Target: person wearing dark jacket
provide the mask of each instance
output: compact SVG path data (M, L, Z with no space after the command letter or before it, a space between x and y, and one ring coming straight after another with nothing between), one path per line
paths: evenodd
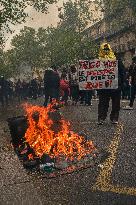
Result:
M17 96L19 103L22 99L22 83L20 79L18 79L16 83L15 88L16 98Z
M38 93L38 84L36 78L35 78L31 80L30 85L30 90L31 96L33 99L37 99Z
M111 90L103 89L98 91L99 98L98 111L98 125L102 125L107 116L109 106L110 98L112 101L112 108L110 116L110 119L113 124L118 124L119 113L120 109L121 91L122 88L124 83L125 75L125 69L123 64L121 60L119 60L118 63L118 89L109 89Z
M129 106L126 106L126 109L128 109L132 110L133 109L134 99L135 101L136 89L136 56L132 58L132 64L129 69L128 73L129 83L131 91L130 96L130 101Z
M4 76L1 76L0 79L0 99L2 106L8 105L9 102L8 97L8 93L9 87L8 86L8 82L9 81L5 80Z
M60 83L60 78L58 73L55 69L55 72L53 69L49 69L45 71L44 78L44 89L45 99L44 106L47 106L49 98L50 98L50 101L52 101L52 99L56 99L57 100L59 99Z

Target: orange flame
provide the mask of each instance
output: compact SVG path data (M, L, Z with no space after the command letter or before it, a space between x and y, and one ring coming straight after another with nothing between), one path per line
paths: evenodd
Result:
M53 103L51 104L50 104L46 107L34 106L26 104L25 109L27 114L28 122L29 126L25 134L25 139L26 141L34 151L36 155L36 156L41 157L45 154L47 154L51 157L64 157L67 159L71 159L71 160L75 158L79 159L86 155L91 153L95 148L92 142L93 141L85 141L84 137L80 136L74 132L70 131L70 123L66 121L63 119L60 120L61 126L61 130L57 132L57 133L52 130L52 126L54 122L49 117L49 112L51 112L56 111L53 109L54 103Z

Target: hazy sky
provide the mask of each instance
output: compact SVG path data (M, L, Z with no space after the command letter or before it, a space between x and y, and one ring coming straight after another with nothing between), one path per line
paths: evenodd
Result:
M46 28L46 27L51 25L56 26L59 19L58 18L58 7L60 7L64 4L62 3L67 1L69 0L58 0L60 1L56 4L50 5L48 12L48 14L44 14L40 12L36 12L32 7L28 7L27 10L27 11L29 15L30 16L26 19L26 23L19 24L14 26L12 26L12 28L14 31L15 32L11 35L12 34L7 34L7 40L5 50L10 49L10 45L11 39L12 39L14 35L18 34L20 30L21 29L25 26L32 27L36 29L40 28L38 27L42 27ZM96 12L94 12L94 15L96 16L99 14Z

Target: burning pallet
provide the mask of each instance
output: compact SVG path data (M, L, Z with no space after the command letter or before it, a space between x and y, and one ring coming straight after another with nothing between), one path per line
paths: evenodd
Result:
M38 106L27 105L25 106L26 112L26 116L21 116L8 119L8 123L10 130L12 141L13 146L15 151L23 165L26 169L31 170L35 170L49 177L54 177L58 175L64 174L94 166L95 164L99 164L103 158L108 156L106 152L101 153L97 150L92 142L88 138L85 134L77 134L70 130L70 124L63 119L59 111L59 106L55 103L51 103L47 108Z

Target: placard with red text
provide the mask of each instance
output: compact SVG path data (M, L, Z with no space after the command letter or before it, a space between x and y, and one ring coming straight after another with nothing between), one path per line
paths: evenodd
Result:
M104 89L117 89L118 87L118 61L116 60L108 60L104 61L97 59L93 60L89 60L91 61L85 60L80 60L79 63L78 75L79 79L79 89L81 90L85 90Z

